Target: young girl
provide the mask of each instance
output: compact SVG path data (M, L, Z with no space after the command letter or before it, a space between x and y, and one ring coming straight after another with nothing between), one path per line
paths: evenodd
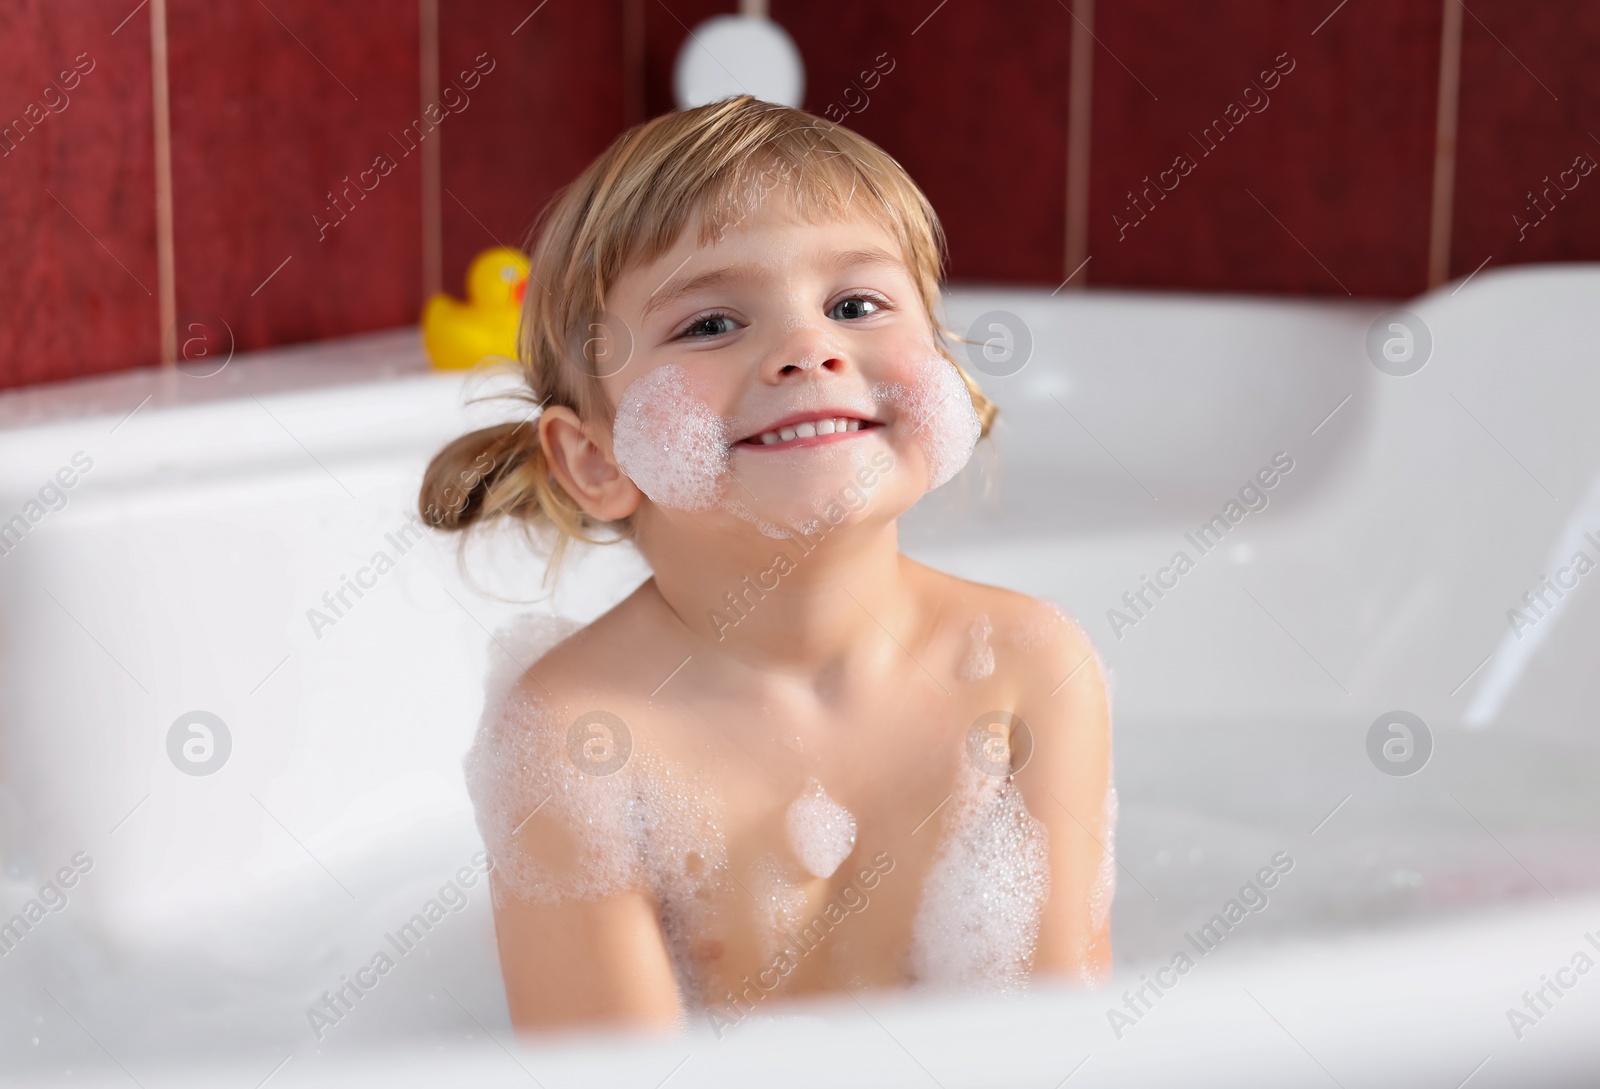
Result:
M1114 812L1107 700L1098 659L1082 629L1048 604L931 570L898 553L897 518L961 469L996 412L943 346L948 334L936 321L944 241L933 209L902 168L875 144L819 118L745 96L656 118L625 133L555 202L535 251L523 319L523 367L538 422L497 426L458 438L431 463L419 502L430 523L454 531L504 517L554 533L554 563L567 540L632 539L654 576L582 630L558 622L534 634L537 660L490 701L465 767L490 855L500 956L513 1023L525 1030L590 1020L668 1025L696 1012L722 1030L789 997L908 984L1015 990L1040 971L1093 982L1108 972Z

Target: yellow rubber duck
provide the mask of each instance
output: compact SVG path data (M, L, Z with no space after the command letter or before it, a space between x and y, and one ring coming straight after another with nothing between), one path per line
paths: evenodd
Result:
M421 316L422 341L435 367L442 369L469 369L488 356L517 357L517 335L530 265L524 253L503 246L484 250L471 261L466 278L467 302L462 302L446 294L435 294L426 303Z

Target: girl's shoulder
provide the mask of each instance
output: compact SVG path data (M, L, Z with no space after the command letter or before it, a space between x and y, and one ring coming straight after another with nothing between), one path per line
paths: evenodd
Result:
M502 890L531 902L596 899L641 886L639 829L631 805L641 764L627 720L594 696L595 683L582 666L595 655L585 634L591 625L551 615L525 614L492 634L483 716L462 765L479 829L498 875L497 898Z
M1082 663L1095 663L1078 672L1099 672L1099 659L1091 640L1080 624L1059 604L1008 589L967 580L928 568L922 568L929 581L930 599L937 601L938 629L957 661L955 672L958 680L970 683L992 680L1018 692L1019 696L1051 675L1050 689L1063 679L1054 673L1065 662L1069 669Z

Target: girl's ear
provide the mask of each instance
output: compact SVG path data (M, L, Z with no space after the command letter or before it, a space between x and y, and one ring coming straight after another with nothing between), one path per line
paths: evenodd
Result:
M542 410L539 421L539 435L552 476L585 513L601 521L616 521L631 515L642 503L643 493L615 463L608 450L597 444L577 414L567 407L551 405Z

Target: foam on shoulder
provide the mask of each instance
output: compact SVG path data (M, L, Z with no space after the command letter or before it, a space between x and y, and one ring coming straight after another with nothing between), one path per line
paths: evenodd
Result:
M994 629L987 614L980 614L969 627L967 652L960 671L960 676L963 681L971 683L985 679L993 675L995 667L995 651L989 640Z
M507 894L538 904L598 900L632 890L653 896L680 990L686 1001L699 1001L701 978L690 951L694 942L723 932L717 905L729 879L720 798L703 774L671 763L642 743L648 731L633 730L633 747L624 764L601 775L572 755L570 734L577 715L531 683L517 683L522 670L499 661L509 653L521 661L535 661L583 625L562 618L527 614L497 632L489 644L494 660L486 678L486 705L477 735L463 762L479 830L493 862L497 903ZM534 816L541 822L554 821L570 847L558 860L524 833Z

